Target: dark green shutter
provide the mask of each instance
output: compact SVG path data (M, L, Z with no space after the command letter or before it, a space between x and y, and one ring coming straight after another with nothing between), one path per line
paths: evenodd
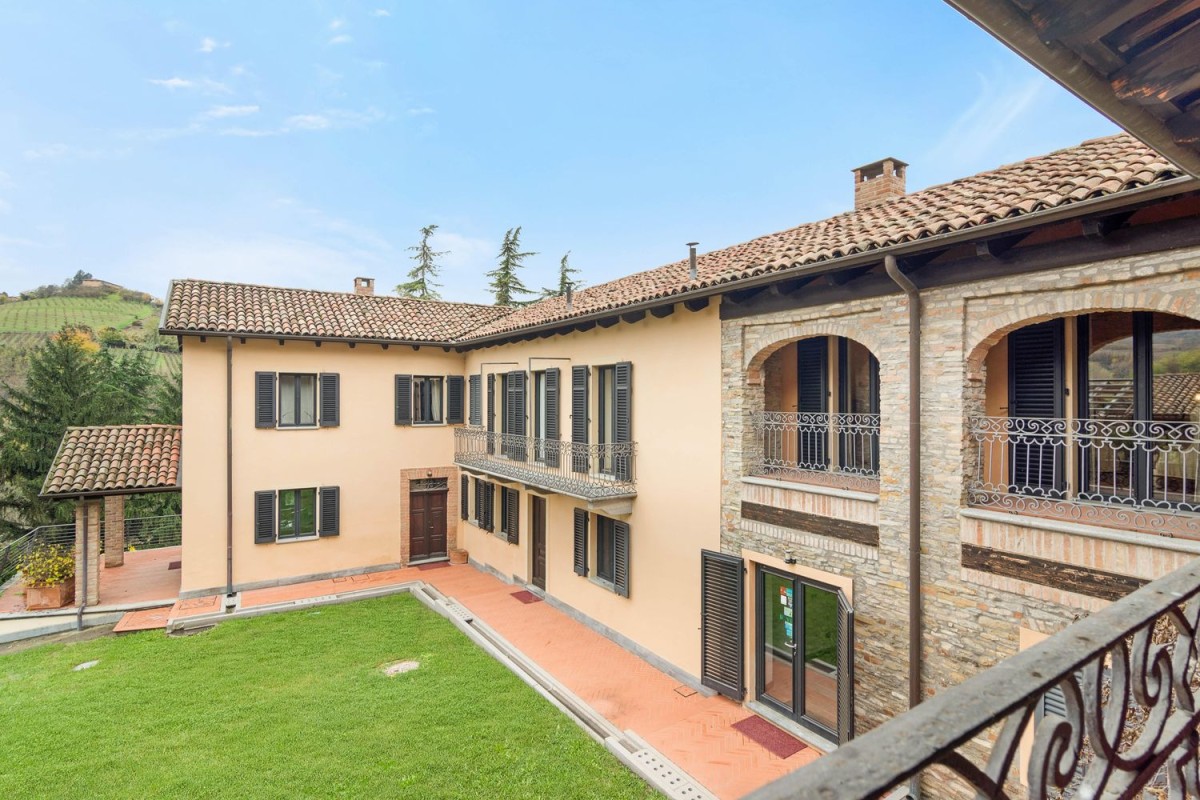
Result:
M589 441L589 396L588 387L590 374L588 366L572 366L571 404L571 442L576 446L572 448L572 471L586 474L590 468L590 460L587 445Z
M256 544L267 543L272 543L276 540L275 517L276 508L275 503L276 493L272 491L257 491L254 495L254 540Z
M469 508L470 500L469 493L470 489L468 476L464 474L460 478L460 495L459 499L460 509L460 516L462 520L469 520Z
M1018 329L1010 333L1008 341L1010 442L1010 479L1014 492L1060 498L1065 488L1065 474L1061 440L1053 423L1021 422L1025 419L1061 419L1064 415L1064 321L1060 318Z
M522 371L512 371L507 374L504 381L505 393L504 405L505 419L504 430L509 436L505 450L505 455L514 460L525 461L527 456L524 438L526 434L526 373Z
M270 372L255 372L255 427L260 428L273 428L276 424L276 373Z
M319 377L319 425L325 427L334 427L340 425L340 376L336 373L321 373Z
M588 576L588 512L581 508L574 508L573 540L573 565L575 574L582 576Z
M340 487L320 487L319 492L319 533L321 537L340 535Z
M623 597L629 597L630 528L627 523L620 521L614 521L612 528L613 538L614 564L614 592Z
M504 524L507 535L507 541L511 544L519 544L519 491L511 488L503 488L504 507L503 511L504 517Z
M474 518L477 527L484 528L483 511L483 481L478 478L474 478L474 504L475 514Z
M744 698L744 570L742 558L717 552L701 550L701 684L739 702Z
M554 368L545 370L545 416L546 420L544 435L545 440L556 443L560 438L560 381L561 377L559 368ZM552 444L545 447L545 463L552 468L557 468L560 464L560 454L559 445Z
M488 482L484 483L485 506L486 524L485 529L490 532L495 532L495 484Z
M446 420L447 424L462 424L464 420L464 378L460 376L448 376L446 380L447 390L447 409Z
M469 378L469 425L478 427L482 425L482 404L481 375L471 375Z
M828 412L828 339L824 336L799 341L797 345L798 357L798 411L802 414L823 414ZM828 467L828 426L819 420L802 421L798 433L798 461L800 469L823 470Z
M488 374L486 389L487 394L486 401L486 419L485 421L487 433L493 434L495 430L495 374ZM495 437L491 435L487 436L487 454L495 454Z
M632 446L631 424L632 366L630 362L622 362L615 365L614 370L615 383L614 390L614 444ZM633 476L633 460L631 451L625 447L618 447L613 458L614 476L619 480L630 481Z
M412 375L395 375L395 425L412 425L413 389L413 382Z
M854 666L855 653L854 640L854 610L848 599L842 592L838 590L837 671L837 702L838 736L839 744L844 744L855 737L855 715L854 700L855 694L854 677L855 673Z

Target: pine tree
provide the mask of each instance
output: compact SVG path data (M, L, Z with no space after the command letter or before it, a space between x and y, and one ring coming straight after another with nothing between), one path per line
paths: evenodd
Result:
M430 224L420 229L421 243L406 249L416 254L410 258L417 263L408 273L408 281L397 286L396 291L400 296L418 299L439 299L440 295L436 290L441 284L434 282L440 270L437 259L448 254L449 251L433 251L429 241L438 227L436 224Z
M489 285L495 297L495 304L499 306L510 306L521 305L529 301L522 301L516 296L531 294L518 277L517 271L524 266L523 262L527 257L537 255L535 252L521 252L520 247L520 236L522 228L519 226L506 232L498 258L499 266L486 274L491 280Z
M584 283L572 277L581 271L569 265L570 250L560 259L558 288L543 288L541 298L564 296L569 288L575 290L581 287Z

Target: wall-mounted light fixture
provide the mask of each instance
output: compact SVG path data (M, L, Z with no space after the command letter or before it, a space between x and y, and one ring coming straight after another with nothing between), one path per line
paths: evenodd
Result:
M784 563L788 565L794 565L798 562L794 555L789 551L785 551Z

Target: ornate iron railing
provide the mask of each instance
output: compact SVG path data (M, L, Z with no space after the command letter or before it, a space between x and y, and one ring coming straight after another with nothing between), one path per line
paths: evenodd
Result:
M461 466L544 489L588 500L632 497L636 495L635 471L636 443L583 444L490 432L480 428L467 427L455 429L455 463Z
M968 435L975 452L974 474L967 487L970 505L1095 524L1115 526L1200 538L1200 424L1195 423L999 417L976 417L969 420Z
M847 488L874 491L878 490L879 434L879 414L838 414L765 411L752 414L750 424L761 444L761 450L754 453L748 465L749 474L762 477L789 478Z
M750 795L751 800L880 798L936 764L957 775L957 779L940 770L937 779L946 796L976 793L979 798L1133 798L1145 790L1148 797L1199 798L1200 705L1196 702L1200 683L1200 564L1199 560L1138 590L1054 636L943 692L800 770ZM1054 690L1061 692L1061 702L1045 703L1046 694Z

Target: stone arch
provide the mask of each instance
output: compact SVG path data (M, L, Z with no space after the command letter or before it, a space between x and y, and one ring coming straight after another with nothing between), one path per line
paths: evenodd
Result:
M745 352L750 354L745 360L744 367L746 384L761 387L763 380L762 369L768 358L783 347L800 340L822 336L839 336L856 342L866 348L879 359L881 344L867 327L837 320L822 319L771 326L747 335Z
M1200 301L1193 293L1169 294L1160 291L1131 288L1104 287L1093 291L1056 293L1025 302L1014 308L1007 309L971 326L966 349L968 354L965 365L966 378L969 383L981 383L984 375L984 361L990 349L1013 330L1059 317L1072 317L1088 313L1108 311L1157 311L1200 320Z

